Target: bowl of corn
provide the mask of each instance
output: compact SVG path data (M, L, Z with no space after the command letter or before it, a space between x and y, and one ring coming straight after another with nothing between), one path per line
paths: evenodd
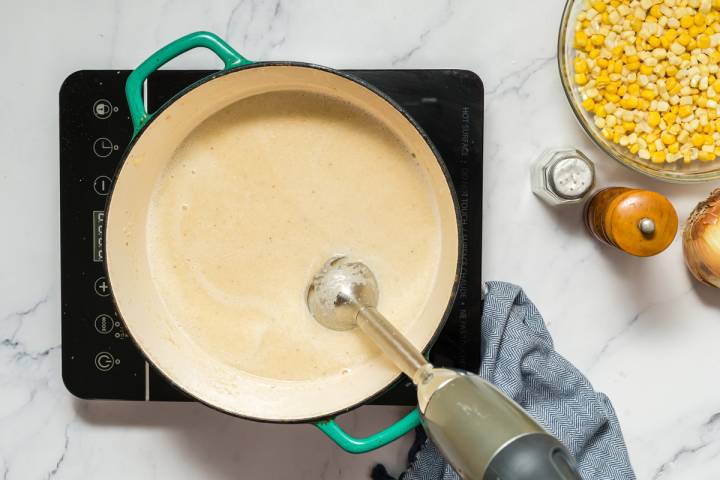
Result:
M649 176L672 182L698 182L720 178L720 0L568 0L563 13L558 43L558 60L563 87L574 112L584 130L605 152L624 165Z

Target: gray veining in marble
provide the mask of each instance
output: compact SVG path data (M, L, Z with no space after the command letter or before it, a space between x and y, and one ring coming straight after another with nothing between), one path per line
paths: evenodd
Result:
M344 454L312 426L260 424L231 418L198 405L86 402L74 398L65 390L60 375L59 213L57 92L69 73L82 68L131 68L160 46L192 30L207 29L219 33L250 59L294 59L343 68L468 68L482 76L487 92L485 119L484 278L516 282L524 287L546 317L558 349L589 375L595 386L608 393L616 407L639 478L710 480L720 471L720 387L717 383L720 294L693 282L684 267L679 239L658 258L634 259L594 242L583 230L579 208L550 210L530 192L529 165L545 147L571 145L583 149L597 163L599 185L630 185L654 189L672 198L682 219L718 183L701 186L667 185L641 177L615 164L592 145L576 123L561 88L555 61L556 40L563 0L347 1L242 1L186 2L180 0L28 2L4 1L0 21L1 98L0 119L0 297L0 470L3 480L50 479L99 479L366 478L374 462L383 461L395 475L403 470L409 437L366 456ZM342 420L356 434L369 434L401 416L404 408L363 407ZM219 64L205 52L194 51L171 63L174 68L208 68Z

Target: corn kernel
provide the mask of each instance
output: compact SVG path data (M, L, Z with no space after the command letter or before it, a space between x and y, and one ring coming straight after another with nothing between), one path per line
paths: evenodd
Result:
M700 35L697 40L697 46L702 49L705 49L710 47L711 43L710 38L706 35Z
M680 19L680 23L681 27L687 29L691 27L694 23L694 19L693 17L689 15L685 15Z
M575 34L574 45L576 49L579 49L587 45L588 39L586 34L582 30L578 30Z
M654 163L664 163L666 159L666 153L663 151L656 151L652 153L651 157L651 161Z
M692 107L688 105L680 105L679 110L678 108L678 113L681 118L685 118L691 115L692 113Z
M645 89L641 92L641 96L645 99L648 100L652 100L654 99L656 95L655 94L652 90L646 89Z
M653 111L648 114L648 123L651 127L655 127L659 125L661 120L661 115L657 112Z
M583 85L587 84L588 80L586 75L583 73L577 73L579 74L575 74L575 82L579 85Z
M650 66L645 64L641 64L639 69L640 73L644 75L651 75L653 72L653 68Z
M696 147L700 147L704 144L705 140L705 136L699 133L695 133L691 136L691 140L692 144Z
M700 151L698 154L698 158L700 161L709 162L715 160L716 156L714 152L712 152Z
M672 144L676 142L676 137L673 135L669 133L663 133L661 136L661 140L663 144L667 146Z
M676 142L668 146L668 149L667 149L669 153L674 154L678 153L680 149L680 147L679 143Z
M629 109L627 110L633 109L637 107L638 100L637 97L632 96L628 96L624 98L623 98L621 102L621 106L625 109Z
M592 111L594 109L595 105L595 103L593 99L591 98L587 98L586 100L582 102L582 106L588 111Z
M574 62L574 66L576 74L577 73L587 73L588 71L588 66L586 61L580 58L576 58Z

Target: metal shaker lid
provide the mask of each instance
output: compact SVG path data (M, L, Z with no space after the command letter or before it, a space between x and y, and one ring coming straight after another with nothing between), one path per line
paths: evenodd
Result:
M590 163L579 156L566 156L553 164L550 172L549 179L552 187L556 194L563 198L570 199L582 198L592 188L594 181L594 172Z

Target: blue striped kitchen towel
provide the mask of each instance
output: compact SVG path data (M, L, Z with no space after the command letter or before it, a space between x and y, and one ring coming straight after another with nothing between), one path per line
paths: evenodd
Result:
M635 478L617 417L607 396L594 390L591 384L574 366L555 351L552 339L538 310L518 286L500 282L489 282L481 324L482 348L480 375L495 385L519 404L543 426L563 442L576 459L583 480L631 480ZM419 432L417 447L411 450L409 469L401 475L400 480L460 480L457 474L430 441L425 439L424 432ZM372 475L375 480L390 479L382 465L376 465Z

